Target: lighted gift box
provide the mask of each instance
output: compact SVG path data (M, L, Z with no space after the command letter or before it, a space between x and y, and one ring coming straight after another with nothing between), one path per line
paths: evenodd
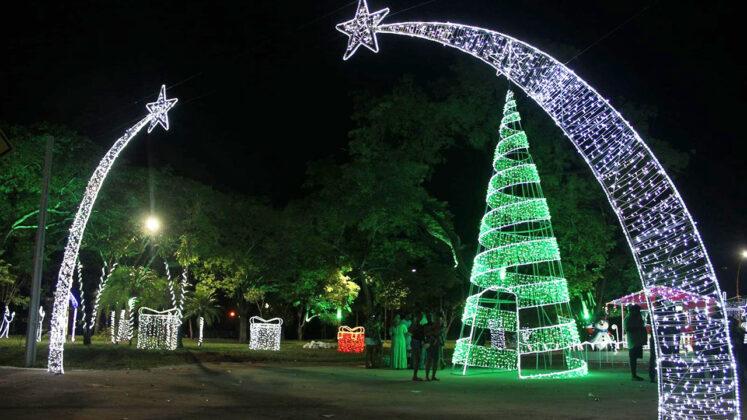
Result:
M283 321L281 318L274 318L267 320L257 316L250 317L250 342L249 346L251 350L263 350L278 351L280 350L281 328Z
M348 353L362 353L365 348L365 331L364 327L360 326L351 329L349 326L339 326L337 336L338 344L338 351Z
M181 325L180 312L177 308L173 308L163 311L158 311L145 307L141 307L138 311L138 337L137 348L144 349L175 350L177 346L177 339L179 328Z

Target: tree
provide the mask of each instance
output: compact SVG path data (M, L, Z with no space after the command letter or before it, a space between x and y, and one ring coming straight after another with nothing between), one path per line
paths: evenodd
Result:
M28 297L22 297L19 293L22 285L18 277L13 272L13 267L2 259L0 259L0 305L4 306L26 306L28 303Z
M211 289L204 284L197 284L193 293L189 295L185 303L184 318L189 320L190 332L190 338L193 338L192 325L192 320L195 319L203 318L206 325L210 326L219 319L221 312L215 295L215 291Z

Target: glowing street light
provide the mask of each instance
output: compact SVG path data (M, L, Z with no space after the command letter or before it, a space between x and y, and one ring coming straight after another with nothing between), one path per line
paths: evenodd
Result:
M157 234L161 228L161 224L160 220L156 217L152 215L147 217L144 223L145 232L151 235Z

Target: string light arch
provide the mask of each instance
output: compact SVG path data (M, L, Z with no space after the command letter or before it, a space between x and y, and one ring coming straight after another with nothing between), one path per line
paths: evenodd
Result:
M484 62L506 77L531 98L553 119L588 165L605 193L619 221L631 250L645 290L657 286L673 287L712 299L715 303L706 310L699 311L688 321L677 315L676 304L664 300L648 301L652 312L653 332L656 342L659 396L658 413L660 418L740 418L739 392L735 361L729 338L727 319L716 276L695 222L671 179L650 149L633 128L609 102L570 69L548 54L526 43L501 33L472 26L443 22L406 22L381 24L390 9L370 12L365 0L359 0L355 17L336 26L337 30L348 36L348 44L343 59L347 60L362 46L378 53L377 34L403 35L432 41L462 51ZM696 340L693 353L663 354L659 349L689 327Z
M158 97L155 102L145 104L148 114L126 130L124 134L115 142L102 159L90 178L71 227L56 285L51 319L48 361L48 372L56 374L64 374L63 364L64 348L68 316L68 298L72 285L72 280L78 257L80 247L86 227L98 194L107 176L119 154L140 131L147 126L148 134L158 125L162 126L165 130L169 129L168 111L178 102L177 98L166 99L166 88L163 84L160 89Z

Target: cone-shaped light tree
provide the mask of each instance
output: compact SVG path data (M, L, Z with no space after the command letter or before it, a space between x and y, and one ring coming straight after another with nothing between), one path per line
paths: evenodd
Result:
M486 212L481 222L479 237L480 250L474 260L471 276L471 291L465 305L461 336L456 345L453 361L465 373L470 366L518 371L521 378L584 376L587 371L586 363L574 352L579 343L578 329L570 311L568 287L562 271L559 248L553 233L548 205L542 193L538 172L530 154L527 136L522 129L513 94L510 90L507 94L500 129L500 140L497 144L493 162L494 172L488 187Z

